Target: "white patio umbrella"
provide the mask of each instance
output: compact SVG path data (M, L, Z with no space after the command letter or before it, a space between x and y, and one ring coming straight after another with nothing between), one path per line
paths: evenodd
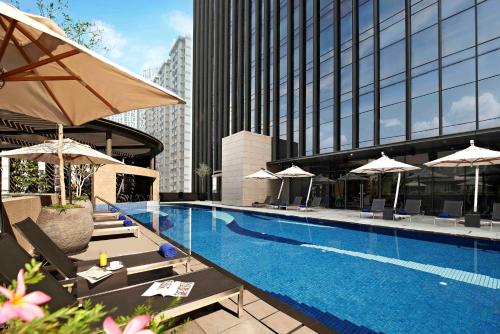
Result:
M304 170L297 166L293 165L292 166L282 171L276 173L274 174L282 178L282 181L278 197L278 201L281 195L285 177L286 178L302 178L307 177L311 178L307 195L306 200L306 207L307 205L312 187L313 179L315 175Z
M399 191L401 180L401 173L420 169L419 167L414 166L397 161L388 157L382 152L381 157L362 166L351 171L351 173L360 174L372 175L377 174L394 173L398 173L396 192L395 197L394 204L393 208L395 209L397 204L397 200L399 195Z
M264 168L262 168L258 171L253 173L246 176L245 175L245 179L265 180L277 180L281 179L280 177L271 172Z
M93 149L87 145L81 144L71 139L67 138L63 140L62 151L62 155L65 163L69 165L85 165L124 164L122 162ZM30 160L55 164L59 164L60 160L58 152L59 142L58 140L49 140L41 144L2 152L1 151L0 157L13 158L23 160Z
M185 103L179 96L119 66L81 45L67 38L62 29L49 19L23 12L1 1L0 3L0 109L44 119L59 124L59 145L62 146L63 133L61 125L80 125L89 121L131 110L171 104ZM64 186L60 200L65 204ZM62 185L64 185L64 175L60 175ZM60 169L62 174L63 169L61 164ZM63 160L60 154L60 163Z
M444 157L425 163L426 166L431 167L475 167L475 182L474 205L474 212L477 212L479 175L479 166L483 166L500 164L500 152L475 146L474 140L471 140L469 147L465 149Z

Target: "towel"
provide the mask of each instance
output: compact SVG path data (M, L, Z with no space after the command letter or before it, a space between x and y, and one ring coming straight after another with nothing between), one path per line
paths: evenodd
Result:
M126 220L127 218L124 214L120 214L118 217L119 220Z
M177 253L177 249L173 246L167 243L160 245L159 251L162 256L166 258L174 258Z
M370 212L370 209L368 208L362 208L362 212Z
M403 215L407 215L407 212L403 209L399 209L397 212L398 214Z
M116 213L118 210L116 208L112 207L110 211L113 213Z
M436 216L439 218L450 218L450 215L447 213L440 213Z
M134 224L131 220L127 219L125 219L123 223L123 226L128 227L134 226Z

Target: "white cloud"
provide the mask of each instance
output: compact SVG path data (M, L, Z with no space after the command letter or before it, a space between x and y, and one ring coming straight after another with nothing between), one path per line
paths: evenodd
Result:
M434 117L431 121L419 121L413 124L412 125L412 130L413 132L417 132L435 129L438 128L439 124L439 119L438 117Z
M388 119L384 119L380 121L383 126L386 127L392 127L401 125L401 121L397 118L390 118Z
M118 31L111 25L99 20L93 22L97 30L100 31L103 46L108 50L107 54L110 58L117 59L121 58L124 54L124 49L128 42L126 38Z
M193 17L186 13L179 11L173 11L163 15L164 19L168 26L170 28L182 35L192 35L193 27Z
M134 51L139 53L139 57L143 62L141 66L141 71L151 68L156 67L161 65L163 61L167 58L169 51L167 47L159 46L146 46L144 47L134 48Z

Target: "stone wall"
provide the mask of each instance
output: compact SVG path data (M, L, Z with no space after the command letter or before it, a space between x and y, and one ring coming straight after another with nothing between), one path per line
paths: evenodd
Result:
M241 206L250 206L254 201L262 202L266 196L271 194L272 183L278 181L251 180L244 179L245 176L255 172L262 168L266 168L267 162L271 160L272 145L271 144L271 137L246 131L242 131L222 139L222 195L221 200L222 204Z
M160 175L158 171L151 169L128 165L113 165L105 165L99 168L92 176L92 197L97 196L111 203L116 203L116 174L128 174L153 178L151 193L153 201L159 201L159 181ZM99 204L102 202L98 200L93 204Z

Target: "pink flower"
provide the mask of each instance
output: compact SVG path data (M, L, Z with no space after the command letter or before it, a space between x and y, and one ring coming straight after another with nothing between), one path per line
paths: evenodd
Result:
M38 306L49 301L51 297L42 292L37 291L27 294L23 276L24 271L21 269L18 274L17 279L17 287L15 293L1 286L0 287L0 293L4 295L8 300L4 304L0 306L0 324L3 324L14 318L19 318L25 322L28 322L36 318L41 318L44 314L44 310Z
M120 328L110 316L105 319L103 325L104 332L107 334L154 334L154 332L148 329L144 329L149 323L152 317L147 315L141 315L143 316L138 316L133 319L128 323L123 332L122 332Z

